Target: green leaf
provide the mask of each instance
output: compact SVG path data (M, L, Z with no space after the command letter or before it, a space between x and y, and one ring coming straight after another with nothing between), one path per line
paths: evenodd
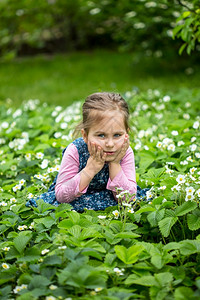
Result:
M182 205L177 207L175 211L176 216L182 216L195 209L197 206L196 202L190 201L183 203Z
M183 11L182 18L186 18L192 13L189 11L185 11L184 13Z
M134 214L139 214L145 212L151 212L156 211L156 208L153 207L149 205L145 205Z
M176 217L167 217L165 218L158 223L160 231L161 231L161 233L164 237L168 237L170 233L170 231L173 225L177 222L178 218Z
M122 233L117 233L115 236L115 237L120 238L130 238L134 239L140 237L140 235L135 233L129 232L120 232Z
M45 277L40 275L35 275L30 282L29 286L29 290L30 288L31 290L36 288L40 288L48 285L51 284L51 281Z
M188 300L188 299L192 300L196 300L198 299L194 296L193 295L193 291L192 289L188 287L185 287L181 286L183 287L178 287L175 291L174 296L175 298L173 299L178 300Z
M128 249L123 246L121 246L117 245L116 247L115 245L115 251L119 259L123 261L126 264L130 264L134 263L138 260L138 256L144 249L145 248L141 245L134 245L129 248Z
M24 250L29 241L31 240L32 236L32 232L30 231L23 231L25 232L20 232L18 236L15 239L14 237L13 243L15 248L16 248L19 253L23 253Z
M156 280L155 280L154 276L149 275L147 276L142 276L141 278L135 279L134 278L136 276L133 276L133 280L132 281L132 277L129 277L129 280L127 281L128 283L126 284L136 284L144 286L156 286L157 284Z
M188 214L187 217L187 223L190 230L196 230L200 229L200 211L199 209L195 209L197 210L194 210L192 214Z
M60 266L62 264L62 260L59 256L55 255L50 255L46 257L45 257L42 263L42 265L54 266L55 265Z
M200 253L200 240L184 240L179 243L180 245L180 250L181 254L186 256L189 255L196 253Z

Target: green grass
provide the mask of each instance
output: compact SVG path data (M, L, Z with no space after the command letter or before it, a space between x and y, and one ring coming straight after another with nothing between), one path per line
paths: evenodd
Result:
M157 88L164 91L176 90L183 87L193 88L198 87L200 80L200 70L196 67L193 74L188 75L183 71L191 65L189 59L180 65L179 61L173 62L164 62L159 59L144 59L137 62L137 56L129 53L121 53L105 50L96 50L89 52L77 52L64 55L46 56L41 56L17 59L13 62L5 63L0 63L0 100L3 101L8 98L12 99L15 105L20 104L23 100L34 99L39 99L44 102L67 106L76 100L83 99L91 93L98 91L111 91L123 93L136 87L143 91Z

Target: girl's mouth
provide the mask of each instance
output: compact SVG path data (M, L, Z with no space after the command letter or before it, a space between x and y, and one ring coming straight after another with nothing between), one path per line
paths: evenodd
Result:
M116 152L113 152L103 151L108 155L112 155Z

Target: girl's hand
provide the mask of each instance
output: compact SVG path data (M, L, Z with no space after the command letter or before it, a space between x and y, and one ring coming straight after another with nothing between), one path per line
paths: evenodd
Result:
M114 160L109 163L117 163L119 164L121 160L124 156L125 155L127 150L129 146L129 137L127 133L125 136L125 137L124 141L122 145L121 149L117 155L114 159Z
M88 160L86 165L86 169L87 169L95 175L102 169L105 163L105 160L107 155L100 146L97 145L93 142L88 141L88 150L90 154L90 156Z

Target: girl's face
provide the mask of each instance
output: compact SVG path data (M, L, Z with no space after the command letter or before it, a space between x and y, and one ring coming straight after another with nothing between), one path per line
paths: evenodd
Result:
M105 116L100 123L99 123L95 125L91 128L89 129L88 136L86 133L84 129L82 129L82 135L84 140L88 145L88 141L92 142L96 144L96 146L100 146L103 150L103 151L107 153L106 161L110 162L114 160L117 155L121 150L122 145L124 141L126 133L127 133L124 122L124 116L118 111L109 112L111 111L105 111Z

